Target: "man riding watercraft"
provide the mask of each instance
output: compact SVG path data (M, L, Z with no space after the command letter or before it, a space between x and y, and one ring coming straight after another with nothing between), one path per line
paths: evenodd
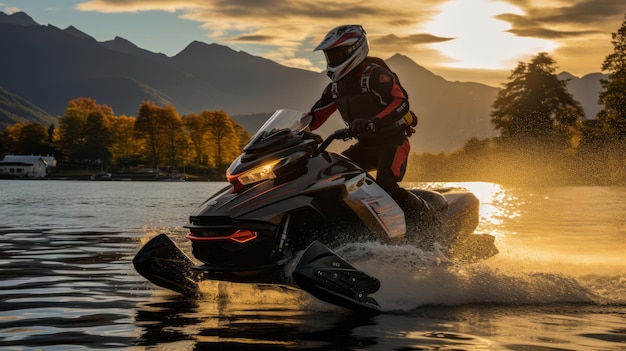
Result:
M139 273L157 285L188 295L199 294L198 281L217 280L244 283L296 286L324 301L358 311L380 311L380 307L372 296L380 286L378 279L354 267L330 250L349 243L376 241L386 244L405 244L404 239L410 228L400 207L374 180L371 175L344 156L325 150L333 141L353 138L349 128L337 130L322 142L308 130L312 115L290 110L278 110L253 136L241 155L230 166L227 173L228 185L210 197L190 214L186 237L191 241L192 256L201 263L195 263L165 234L158 235L145 244L132 261ZM475 261L497 254L492 235L473 235L478 222L479 201L474 195L463 189L446 188L441 190L411 189L417 196L426 199L437 212L445 231L437 230L435 237L410 244L432 252L435 240L446 247L445 254L454 259Z
M397 77L380 58L368 57L369 46L365 30L359 25L344 25L332 29L315 49L324 51L327 63L327 74L332 81L326 87L321 97L311 108L312 121L310 125L311 130L318 129L337 109L354 135L358 137L358 143L341 153L367 171L377 170L376 181L403 209L409 220L424 220L434 215L425 201L402 188L398 184L403 178L406 170L410 146L408 138L413 132L412 128L417 122L415 115L410 111L408 97Z
M450 259L471 260L484 259L497 253L492 235L472 235L478 223L479 199L464 189L406 190L398 186L405 173L409 149L409 138L417 120L410 111L407 96L394 73L379 59L367 57L368 45L362 26L350 25L333 29L316 49L324 51L328 62L328 74L332 81L308 114L291 110L277 110L252 137L240 156L229 166L227 173L228 185L208 199L190 215L186 238L191 241L192 255L201 264L196 264L164 234L153 237L136 255L133 263L139 273L157 285L188 295L198 294L200 280L215 280L256 284L277 284L297 287L324 301L358 311L379 313L382 309L372 295L381 287L378 279L356 268L330 249L350 243L376 241L386 244L410 244L425 250L439 250L434 243L439 243ZM337 130L324 140L308 129L318 129L338 109L349 128ZM356 137L358 142L340 155L326 149L335 140L348 140ZM433 236L428 238L423 233L432 228ZM377 169L376 180L369 172Z

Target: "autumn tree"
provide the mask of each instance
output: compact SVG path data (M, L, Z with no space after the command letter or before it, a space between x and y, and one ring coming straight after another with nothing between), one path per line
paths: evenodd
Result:
M236 135L235 122L223 111L210 112L210 116L208 124L209 136L210 143L209 146L214 164L219 171L223 171L229 162L238 156L240 152L237 134Z
M599 104L604 105L603 109L598 112L597 116L605 132L610 136L618 136L621 140L626 140L626 14L625 18L617 32L612 33L612 43L614 47L614 51L606 57L602 65L602 70L608 73L608 79L601 81L603 89L599 96Z
M4 152L16 154L53 154L54 150L48 140L48 130L43 126L35 122L31 123L19 123L6 127L0 136L4 143Z
M533 141L554 142L558 144L567 144L580 132L580 119L584 117L584 112L579 102L575 100L566 87L567 81L558 79L555 73L557 67L555 61L546 53L540 53L528 63L520 62L509 77L509 81L498 94L492 106L491 120L496 129L500 130L502 139L512 141Z
M206 147L208 140L209 129L208 129L211 112L205 111L200 114L192 114L184 115L182 118L184 129L188 135L192 145L195 156L195 163L198 165L208 165L208 160L206 157Z
M234 124L235 132L237 136L238 140L238 145L237 152L239 155L243 149L250 141L251 137L251 134L240 124L234 121L233 120Z
M109 106L96 104L96 101L90 98L78 98L68 102L64 115L58 118L59 124L59 138L58 143L64 154L73 160L93 160L102 159L106 160L110 159L110 154L109 149L111 141L111 133L108 127L107 120L113 116L113 111Z
M184 156L188 147L188 139L183 130L183 123L181 118L172 106L169 106L165 108L164 118L165 136L165 153L170 166L174 168L183 165L184 160Z
M222 171L227 163L229 163L240 154L242 149L250 138L250 134L239 124L234 121L223 111L204 111L199 114L191 114L183 116L184 127L193 146L195 156L196 164L201 165L209 165Z
M82 125L84 142L74 147L71 152L72 159L77 160L90 160L99 164L104 168L109 165L112 155L109 149L112 141L111 133L104 115L99 111L93 111L88 114L83 126Z
M111 146L112 160L117 166L126 167L139 163L142 154L141 145L142 140L135 138L134 129L136 119L134 117L122 116L114 116L109 119L109 124L113 138Z
M160 107L152 102L143 102L140 106L139 112L135 124L135 135L144 138L146 142L153 168L159 168L164 157L170 166L176 166L177 154L181 152L182 142L182 121L173 106Z

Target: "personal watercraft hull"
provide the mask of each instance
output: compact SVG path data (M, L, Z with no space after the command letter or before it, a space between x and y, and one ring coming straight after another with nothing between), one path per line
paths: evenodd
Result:
M190 258L165 234L160 234L153 238L138 252L133 261L136 270L154 284L185 295L197 296L200 292L198 283L204 280L246 281L251 282L296 286L323 301L350 309L357 312L380 313L380 306L370 295L378 290L380 286L379 280L356 269L321 243L315 240L303 253L293 272L293 280L279 274L273 269L267 270L262 267L247 271L222 271L203 265L194 266Z
M136 270L154 284L185 295L195 295L199 293L198 283L203 280L211 280L247 283L273 284L294 286L306 291L320 300L359 312L376 313L380 312L380 306L370 295L377 291L380 285L377 279L359 271L318 241L314 241L306 249L292 272L286 271L290 260L286 259L269 264L257 265L227 265L223 266L203 264L196 265L166 234L159 234L143 246L133 260ZM478 222L478 199L472 194L462 189L441 189L437 193L421 190L413 190L416 194L425 198L441 213L442 222L459 233L447 252L453 259L464 261L473 261L490 257L497 254L492 235L472 234Z

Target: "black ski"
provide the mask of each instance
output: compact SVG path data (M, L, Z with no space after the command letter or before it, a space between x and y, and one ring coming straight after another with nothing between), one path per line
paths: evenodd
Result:
M197 283L200 274L191 269L194 264L176 245L167 235L162 233L153 238L141 248L133 260L133 263L137 272L156 285L178 292L185 295L197 295L199 289Z
M299 287L321 300L359 312L380 313L381 309L377 301L368 295L375 293L381 287L378 279L356 269L346 261L334 253L319 241L314 241L304 252L292 274L294 280Z

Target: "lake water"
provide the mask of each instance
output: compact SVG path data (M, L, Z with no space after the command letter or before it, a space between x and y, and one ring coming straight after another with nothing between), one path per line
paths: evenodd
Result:
M387 313L367 318L313 299L303 292L275 287L209 282L202 285L203 297L189 300L148 283L134 271L131 261L137 250L148 238L164 231L186 248L183 227L190 212L210 195L222 187L224 183L196 182L121 182L0 180L0 349L5 350L342 350L505 350L528 351L569 350L626 350L626 188L585 186L511 188L489 183L421 184L430 187L460 185L474 191L481 201L481 222L476 232L494 234L500 253L491 259L473 264L448 264L435 254L404 247L383 246L372 243L358 245L348 250L355 266L381 279L382 289L374 295Z

